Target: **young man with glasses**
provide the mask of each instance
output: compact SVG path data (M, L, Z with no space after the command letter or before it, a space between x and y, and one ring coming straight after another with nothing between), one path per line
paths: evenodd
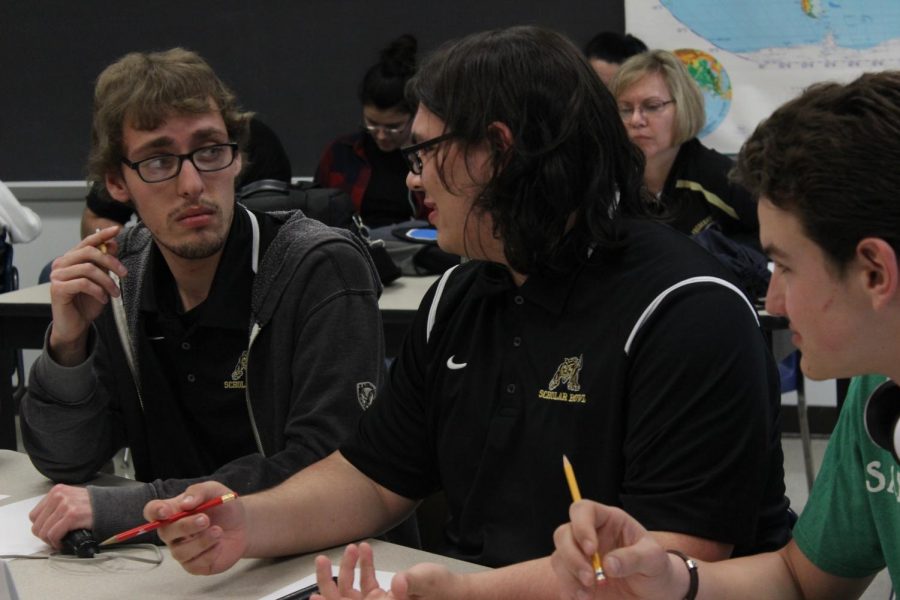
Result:
M129 54L106 69L97 80L89 171L91 179L102 184L115 201L132 204L141 221L123 232L116 226L97 231L54 262L51 278L52 323L20 409L24 445L36 467L50 479L68 484L88 481L120 448L128 446L140 486L111 488L56 486L31 513L34 533L54 547L69 530L91 527L99 540L136 525L147 500L175 496L195 482L214 477L243 494L270 487L335 450L373 399L383 364L382 331L377 301L381 286L366 249L349 233L331 229L298 213L258 214L235 203L235 182L244 162L242 151L250 115L239 110L234 96L199 56L180 48L159 53Z
M789 536L778 421L778 377L752 308L717 261L683 235L641 218L641 152L630 143L614 101L576 47L561 35L540 28L524 27L475 34L443 47L422 66L410 86L419 103L412 129L415 145L403 150L410 161L409 187L424 192L441 249L472 259L444 276L426 296L378 399L340 450L270 491L243 497L196 519L182 520L160 530L174 557L193 573L227 570L241 555L266 556L311 551L373 535L412 512L421 499L443 489L449 509L442 552L457 558L501 568L469 577L456 576L435 566L420 565L394 579L393 591L401 597L557 597L549 562L554 528L566 518L571 499L562 468L563 454L572 461L584 494L635 509L665 544L714 559L781 546ZM227 492L225 486L207 483L191 487L184 497L148 504L144 517L158 519ZM364 569L371 569L371 554L360 549ZM338 592L323 578L328 597Z

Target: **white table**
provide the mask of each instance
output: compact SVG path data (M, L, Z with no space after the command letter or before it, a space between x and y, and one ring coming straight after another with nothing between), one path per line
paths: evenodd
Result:
M384 332L386 355L395 357L424 295L439 276L433 275L419 277L401 277L385 287L379 302Z
M94 600L132 598L149 599L158 598L167 600L205 597L218 598L258 598L314 573L314 554L278 559L244 559L227 572L212 576L194 576L185 572L164 547L162 564L154 567L123 562L117 566L110 563L75 565L70 567L44 560L17 559L10 562L9 566L21 599L61 599ZM32 467L27 455L0 449L0 492L13 495L0 501L2 505L45 493L52 485ZM481 572L484 567L376 540L368 540L373 545L377 570L397 572L420 562L437 562L456 572ZM105 475L99 483L128 485L129 481ZM342 554L342 547L322 552L335 560Z

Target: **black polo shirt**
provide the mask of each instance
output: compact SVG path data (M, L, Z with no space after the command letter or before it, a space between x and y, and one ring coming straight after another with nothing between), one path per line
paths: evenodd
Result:
M585 264L574 261L568 274L555 278L532 276L518 289L502 267L483 263L464 264L448 278L428 336L429 310L435 289L426 296L383 389L342 451L349 461L376 482L407 498L423 498L443 488L449 507L445 553L494 567L550 554L554 529L566 520L571 500L562 469L563 453L572 461L584 497L623 507L650 529L687 533L755 550L787 541L787 517L778 422L778 376L751 308L741 294L716 282L679 283L699 275L731 280L716 260L684 236L656 223L626 221L622 226L627 244L616 257L597 251Z
M147 357L153 364L145 366L163 379L150 384L167 386L169 390L171 418L179 418L184 424L172 424L169 429L176 443L191 446L194 452L182 456L195 456L196 464L182 466L190 471L181 476L202 476L233 460L257 451L251 427L245 395L245 373L250 324L250 300L254 274L251 267L252 228L246 211L237 208L209 294L204 302L188 311L184 310L172 274L157 247L153 246L147 290L141 301L145 338L153 352ZM147 411L151 416L158 411Z

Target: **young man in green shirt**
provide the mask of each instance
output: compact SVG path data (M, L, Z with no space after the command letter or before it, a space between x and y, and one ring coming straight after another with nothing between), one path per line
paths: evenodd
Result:
M848 377L865 373L882 373L893 379L874 389L871 378L857 380L834 433L812 494L794 531L794 540L780 551L716 563L702 563L663 549L638 522L622 511L588 501L571 506L571 522L556 530L553 562L562 597L583 598L677 599L688 598L844 599L859 597L876 573L887 566L896 589L900 581L900 467L897 460L896 420L900 409L900 390L894 382L900 375L900 171L900 72L869 73L846 85L831 83L816 85L782 107L760 125L741 150L738 162L739 179L760 197L761 244L776 265L766 300L769 312L789 317L794 342L802 352L801 369L812 379ZM595 551L602 556L606 579L597 583L589 560Z

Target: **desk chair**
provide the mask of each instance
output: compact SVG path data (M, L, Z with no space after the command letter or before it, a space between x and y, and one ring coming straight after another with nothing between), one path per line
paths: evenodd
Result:
M49 283L52 269L53 259L44 266L39 275L38 284Z
M800 369L800 353L798 349L779 362L779 372L783 369L793 370L789 377L783 372L781 380L783 393L797 391L797 412L806 477L808 490L811 490L815 478L814 469L814 461L811 446L811 438L808 415L808 411L804 386L804 376Z
M804 378L799 366L800 362L800 352L789 342L789 322L787 318L769 314L764 307L764 299L756 304L761 327L766 338L773 356L778 363L779 371L782 375L781 380L781 393L796 391L797 395L797 412L808 490L811 490L815 477L807 406L804 385Z
M19 286L19 277L17 268L13 265L13 258L14 252L12 244L9 240L8 233L5 227L0 227L0 293L4 293L17 290ZM15 373L18 383L14 389L13 396L16 406L24 394L26 382L22 349L17 350L1 349L0 351L11 351L16 353L14 372L3 376L11 376Z

